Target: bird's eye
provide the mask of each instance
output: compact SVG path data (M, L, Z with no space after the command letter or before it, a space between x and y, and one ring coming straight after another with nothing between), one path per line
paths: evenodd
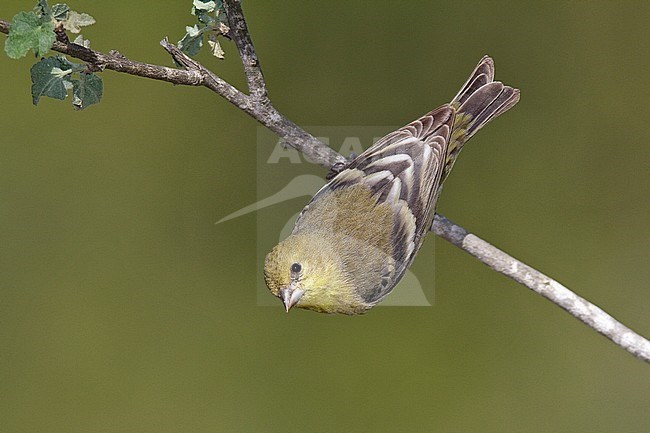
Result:
M302 267L300 263L293 263L291 266L291 272L294 273L300 273L302 269Z

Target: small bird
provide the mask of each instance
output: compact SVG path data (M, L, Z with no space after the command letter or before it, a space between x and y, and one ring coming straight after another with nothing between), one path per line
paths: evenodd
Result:
M490 57L484 56L452 102L444 105L382 138L352 161L349 165L316 193L298 217L291 235L272 249L265 258L264 279L271 293L281 299L287 312L294 306L324 313L363 314L386 297L400 280L421 246L434 218L436 203L443 184L465 142L487 123L515 105L519 99L519 90L494 80L494 63Z

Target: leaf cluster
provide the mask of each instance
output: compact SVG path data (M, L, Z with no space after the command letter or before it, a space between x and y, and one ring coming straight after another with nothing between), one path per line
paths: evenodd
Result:
M95 74L85 71L85 66L70 62L63 56L55 56L42 59L31 67L30 72L32 83L32 96L34 105L37 105L42 96L62 100L66 98L68 91L72 90L72 103L75 109L82 109L99 102L103 92L103 84L101 78Z
M95 23L94 18L88 14L75 12L66 4L58 3L50 7L47 0L38 0L33 10L20 12L13 17L10 30L5 43L5 52L10 58L17 59L25 56L30 49L38 57L42 57L50 50L57 38L57 31L68 31L76 34L80 33L81 28ZM41 59L31 67L30 72L32 84L32 100L36 106L42 96L63 100L67 95L72 90L72 103L75 109L82 109L100 101L103 91L103 84L100 77L88 71L86 65L71 62L61 55ZM73 43L89 48L89 42L79 34Z
M182 39L178 42L178 47L186 54L190 56L196 55L200 50L204 43L204 39L207 34L208 43L212 55L220 59L224 58L224 52L219 44L218 37L222 35L227 35L230 30L224 8L221 0L193 0L193 5L191 13L197 17L197 23L193 26L186 26L186 32Z
M23 57L31 50L40 60L32 66L30 72L32 84L32 100L36 106L43 96L63 100L72 91L72 103L75 109L82 109L99 102L103 93L103 86L101 78L93 72L98 68L82 64L73 63L62 55L43 58L57 40L70 44L66 31L78 35L72 43L88 48L91 43L80 35L81 28L95 23L95 19L90 15L72 10L67 4L59 3L50 6L46 0L38 0L32 11L23 11L14 15L5 45L5 52L10 58L17 59ZM186 27L186 33L178 43L178 47L186 54L192 56L196 55L203 46L206 37L212 55L222 60L225 56L218 39L221 35L227 37L230 30L222 0L194 0L191 12L198 19L195 25Z
M67 30L73 33L80 33L81 28L95 23L94 18L88 14L72 11L67 4L58 3L50 7L46 0L39 0L33 10L20 12L13 17L10 31L5 42L5 51L10 58L18 59L26 55L29 50L33 50L37 57L41 57L47 53L56 39L55 29L59 28Z

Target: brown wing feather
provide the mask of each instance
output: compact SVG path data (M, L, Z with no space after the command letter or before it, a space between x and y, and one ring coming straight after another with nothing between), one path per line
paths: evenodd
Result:
M412 261L423 240L424 235L432 221L447 150L447 146L454 116L454 110L448 105L444 105L382 138L351 162L348 168L340 173L319 191L305 208L297 220L294 232L301 227L301 220L308 211L311 204L330 192L362 183L369 188L378 205L387 204L392 207L394 224L392 232L393 256L394 262L386 272L383 285L372 291L372 299L366 299L370 302L377 302L390 292Z
M296 222L293 234L323 224L323 213L337 212L337 206L347 206L354 216L363 220L328 218L336 222L327 227L352 242L359 241L382 253L371 263L363 262L364 268L357 268L358 257L353 257L351 266L360 274L370 268L376 282L367 287L368 278L356 285L357 293L372 307L392 290L414 258L433 219L436 204L441 187L464 143L484 125L513 106L519 99L519 91L494 80L494 62L486 55L479 63L452 102L430 112L400 129L385 136L351 162L349 166L335 177L316 194L303 210ZM383 223L374 223L371 218L383 219ZM389 232L385 229L389 227L388 218L393 222ZM330 200L319 201L331 193ZM368 198L376 200L376 209ZM356 203L351 197L360 198ZM369 248L357 248L362 252Z

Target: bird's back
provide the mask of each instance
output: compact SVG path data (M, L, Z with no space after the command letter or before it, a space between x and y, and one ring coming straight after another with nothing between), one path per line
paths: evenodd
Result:
M420 248L433 220L437 200L443 184L464 144L481 128L491 120L511 108L519 100L519 91L494 80L494 65L492 59L485 56L479 63L467 81L450 104L446 104L382 138L356 158L313 197L297 220L293 233L318 230L325 242L334 242L355 290L368 305L372 306L388 294L401 278Z

